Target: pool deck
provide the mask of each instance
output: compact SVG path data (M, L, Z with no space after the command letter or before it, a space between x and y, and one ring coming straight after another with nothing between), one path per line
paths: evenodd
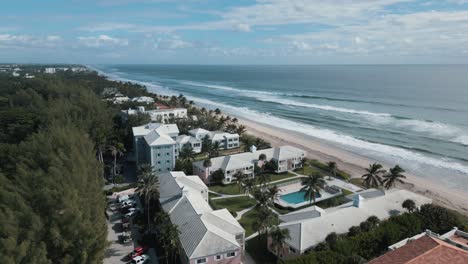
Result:
M309 201L305 201L301 203L293 204L295 203L289 203L281 199L280 197L287 194L299 191L302 187L300 179L296 182L292 182L284 185L279 185L280 190L280 195L275 201L275 203L281 206L285 207L298 208L310 204L314 204L314 202L310 203ZM334 185L343 189L349 190L354 193L357 192L362 191L362 188L352 184L332 177L329 181L329 177L325 177L327 186L332 186ZM315 202L326 200L340 195L343 193L341 191L337 193L332 194L322 190L320 193L322 197L316 198Z

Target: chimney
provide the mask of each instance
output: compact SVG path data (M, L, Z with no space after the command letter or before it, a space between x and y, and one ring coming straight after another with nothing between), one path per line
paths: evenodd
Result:
M250 148L250 152L253 153L255 153L257 149L255 145L252 145Z

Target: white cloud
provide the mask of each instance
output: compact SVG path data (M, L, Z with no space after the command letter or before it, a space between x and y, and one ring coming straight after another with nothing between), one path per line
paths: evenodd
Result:
M60 44L61 36L54 36L40 37L28 35L0 34L0 47L7 48L48 48L56 47Z
M170 50L183 49L194 47L194 44L190 42L181 39L180 37L176 36L172 36L168 38L158 38L155 42L154 47L158 49L166 50Z
M250 25L241 23L240 23L235 26L235 30L241 32L251 32L251 28Z
M128 46L129 42L128 39L122 38L117 38L111 37L107 35L100 35L98 36L82 37L78 37L78 42L84 46L94 48L107 47L124 46Z
M294 41L291 43L294 48L298 50L310 50L311 48L311 46L307 43L303 41Z

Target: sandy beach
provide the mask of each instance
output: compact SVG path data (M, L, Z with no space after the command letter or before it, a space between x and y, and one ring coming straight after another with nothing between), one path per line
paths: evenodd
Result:
M351 174L353 178L357 178L364 174L364 168L376 161L368 158L325 143L316 139L293 131L281 129L243 119L239 119L240 123L246 126L248 133L264 139L271 143L273 146L290 145L302 148L308 152L308 158L312 159L316 159L323 162L335 161L339 168ZM451 190L433 181L416 176L409 173L404 173L407 177L406 184L397 186L400 188L404 188L421 194L432 199L434 203L450 208L454 209L468 216L468 193L455 190ZM395 164L387 164L380 162L387 169Z

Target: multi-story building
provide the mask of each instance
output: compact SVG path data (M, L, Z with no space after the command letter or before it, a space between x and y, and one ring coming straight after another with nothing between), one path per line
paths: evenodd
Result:
M211 140L212 144L213 144L217 143L220 149L231 149L236 148L240 146L239 138L239 134L233 134L222 131L210 131L200 128L196 128L198 129L193 129L189 131L189 134L199 140L203 140L206 136L207 137Z
M54 68L45 68L44 72L48 74L55 74L56 73L56 69Z
M163 209L169 215L171 222L178 226L181 249L181 255L180 263L189 264L209 263L230 264L238 264L242 263L242 257L245 245L245 231L235 218L231 215L227 209L213 210L208 203L208 187L196 176L187 176L182 172L171 172L160 175L160 202Z
M178 147L175 141L179 132L177 125L171 124L150 123L146 125L132 128L134 136L134 145L137 165L146 164L150 164L156 172L166 172L170 171L174 168L176 160L178 156Z
M302 167L302 160L306 155L305 151L295 147L289 146L276 147L257 151L255 146L251 146L250 152L212 158L210 167L204 167L204 161L193 162L193 172L199 176L206 183L210 183L212 173L217 170L221 170L225 175L224 183L229 183L233 181L233 176L239 171L250 177L254 177L255 175L254 168L256 165L261 167L264 162L272 160L277 164L275 172L280 173ZM259 157L265 155L265 160Z
M201 153L202 149L202 141L195 138L195 137L184 135L180 135L176 138L176 142L180 151L181 150L186 146L190 146L195 153Z

